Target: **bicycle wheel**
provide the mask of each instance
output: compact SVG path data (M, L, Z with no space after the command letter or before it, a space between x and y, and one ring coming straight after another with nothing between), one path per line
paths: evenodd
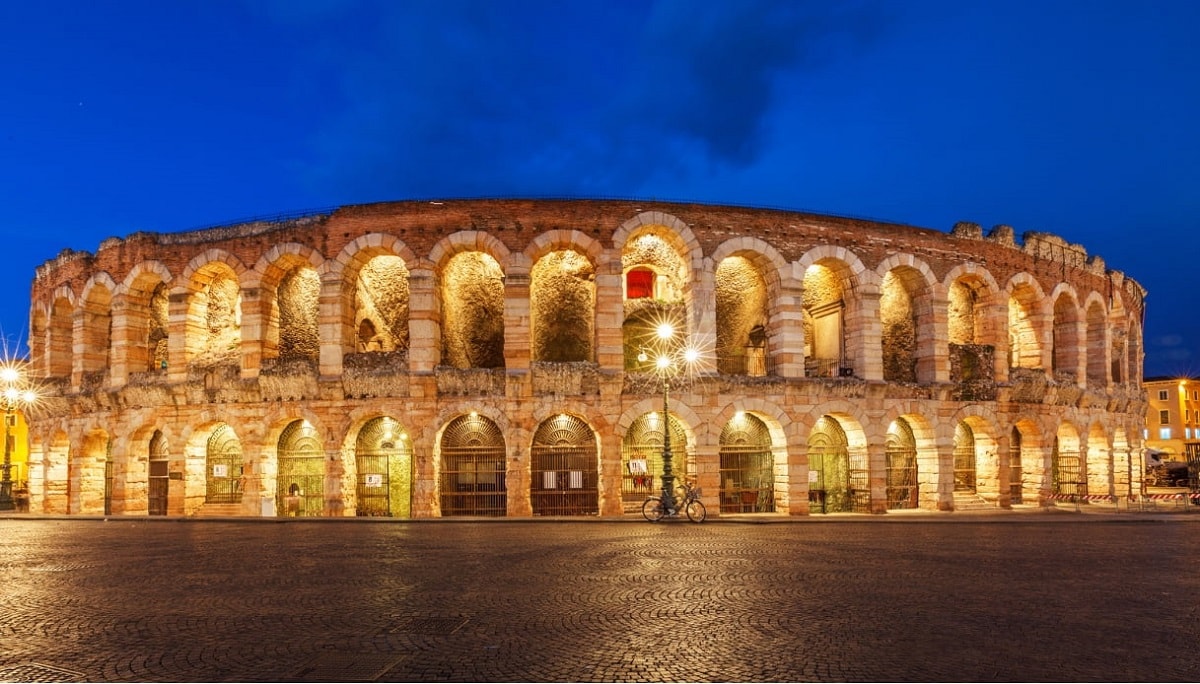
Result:
M665 512L662 506L661 501L658 497L649 497L643 504L642 509L642 513L645 519L650 522L659 522L663 517Z
M700 523L704 521L706 517L706 508L699 500L694 500L686 504L686 512L688 519L695 523Z

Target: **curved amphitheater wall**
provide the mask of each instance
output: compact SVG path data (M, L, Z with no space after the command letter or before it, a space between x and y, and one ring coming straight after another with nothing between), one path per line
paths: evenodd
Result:
M68 514L315 516L601 515L629 514L661 486L664 393L676 476L696 481L710 514L790 514L1053 505L1064 498L1118 500L1136 490L1145 404L1141 386L1143 291L1138 283L1055 235L960 223L949 231L777 210L635 201L460 200L347 206L327 213L177 233L137 233L104 241L94 253L66 251L38 268L32 287L30 365L48 397L29 417L31 511ZM662 354L676 360L664 378L653 363ZM654 333L664 321L675 330L665 341ZM691 346L701 353L694 365L680 359Z

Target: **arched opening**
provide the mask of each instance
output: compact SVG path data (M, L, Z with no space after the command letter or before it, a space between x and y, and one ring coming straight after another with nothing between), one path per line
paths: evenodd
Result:
M356 350L360 352L388 352L409 349L409 327L410 295L409 272L403 259L393 255L378 255L371 258L360 270L356 279L355 292L354 322L357 333Z
M110 360L112 325L112 293L104 286L96 285L89 290L82 307L83 313L82 333L84 346L81 358L81 370L86 374L94 373L102 375L112 365Z
M688 330L688 313L684 296L688 270L682 257L675 247L652 229L633 237L625 243L622 255L622 268L625 275L626 294L624 305L622 330L625 366L628 371L642 369L637 357L654 339L654 333L660 323L669 322L677 331ZM644 282L652 277L652 295L644 296L630 296L630 286L633 282L633 295L646 293Z
M925 289L919 273L912 268L895 268L884 275L880 287L881 352L884 380L889 382L914 383L924 379L918 371L920 323L919 308L916 301Z
M760 418L744 412L738 412L724 427L719 439L719 462L721 489L721 500L720 509L722 513L765 513L774 512L774 493L775 483L774 460L769 429Z
M161 430L155 430L149 442L148 459L148 483L147 490L148 514L152 516L162 516L167 514L168 510L169 476L169 455L167 442Z
M803 321L805 345L805 376L810 377L838 377L849 364L845 362L844 317L845 306L843 294L842 280L832 268L819 263L807 267L803 280Z
M278 358L282 360L295 359L305 359L316 360L319 356L320 342L318 328L320 281L315 269L307 265L298 265L288 269L280 279L276 288L275 306L270 309L266 327L263 350L263 359Z
M222 504L236 504L241 502L243 492L242 487L243 464L241 443L233 430L229 425L222 423L216 427L207 441L205 469L206 492L205 503Z
M1074 299L1070 294L1063 292L1056 300L1054 306L1054 321L1052 331L1052 367L1055 377L1073 382L1078 380L1078 370L1081 347L1079 336L1079 311Z
M74 348L72 316L73 312L71 302L64 297L58 297L52 305L49 326L49 343L48 370L50 377L57 377L68 378L72 375Z
M1009 348L1009 369L1035 369L1042 368L1042 356L1040 334L1036 324L1037 301L1039 297L1036 291L1028 285L1023 284L1015 287L1009 299L1008 314Z
M814 506L814 512L826 513L847 512L867 512L869 505L869 478L865 464L851 463L848 438L840 423L833 417L827 415L821 417L814 426L808 441L808 453L810 476L810 501Z
M599 464L596 436L588 424L578 417L561 414L541 422L535 434L531 448L531 502L534 515L597 515L599 511Z
M716 323L716 345L717 369L720 374L763 376L767 374L768 351L766 347L769 312L769 294L762 274L754 262L743 256L735 255L723 259L717 267L715 275Z
M1083 459L1081 451L1081 442L1077 433L1070 426L1062 425L1055 437L1051 457L1053 493L1060 496L1074 497L1087 495L1086 483L1083 478Z
M908 421L901 417L892 422L888 429L885 446L886 468L886 492L888 509L910 509L917 508L919 504L919 490L917 445L915 435Z
M532 341L532 360L544 362L589 362L594 360L595 282L595 269L587 258L573 250L559 250L540 257L531 270L530 305Z
M441 439L441 471L440 475L441 511L443 516L506 516L507 510L505 442L499 427L492 420L474 413L455 418L446 427Z
M622 499L627 510L639 509L646 498L661 491L661 476L663 469L664 430L662 414L658 412L650 412L639 417L631 424L622 442L623 479L622 484ZM687 435L683 424L673 414L669 419L670 438L672 447L671 461L673 473L677 480L687 474Z
M325 462L324 451L320 438L314 426L306 420L295 420L288 424L282 432L278 441L278 474L276 482L276 500L277 510L287 517L320 517L324 509Z
M1088 306L1086 319L1087 323L1086 367L1087 385L1093 388L1102 389L1107 385L1108 377L1107 370L1109 366L1106 357L1108 346L1106 338L1106 317L1102 304L1094 301Z
M395 419L385 416L380 416L368 421L359 432L355 447L356 487L356 515L362 517L394 517L405 518L411 516L412 460L412 448L407 434Z
M228 265L218 262L207 265L196 273L192 282L192 293L189 301L185 335L187 356L188 360L202 366L222 364L238 364L240 360L241 293L236 275Z
M975 435L970 426L964 421L960 421L956 426L954 440L954 492L976 493L977 489L976 477L977 472Z
M443 339L442 365L463 369L504 367L504 275L497 260L484 252L463 252L453 256L443 269L441 290Z

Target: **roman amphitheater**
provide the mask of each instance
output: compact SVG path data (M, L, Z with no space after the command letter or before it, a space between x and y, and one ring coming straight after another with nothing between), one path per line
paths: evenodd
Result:
M710 515L817 514L1049 506L1068 496L1119 499L1138 489L1145 401L1141 387L1143 288L1096 257L1052 234L958 223L950 231L778 210L625 200L464 200L381 203L181 233L140 232L102 242L95 253L66 251L38 268L32 285L30 368L47 397L30 415L29 487L32 513L130 516L619 516L631 514L660 487L665 436L670 439L674 472L698 482Z

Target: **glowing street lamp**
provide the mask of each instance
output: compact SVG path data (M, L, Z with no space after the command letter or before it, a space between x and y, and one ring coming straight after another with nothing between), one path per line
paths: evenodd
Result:
M16 425L15 410L27 408L37 402L37 394L27 382L21 370L11 363L0 367L0 398L4 411L4 453L3 462L0 466L0 511L14 510L11 452L13 439L12 430Z
M674 327L669 323L664 322L657 326L656 333L658 339L655 367L662 381L663 401L663 439L662 462L663 462L661 504L667 514L673 515L678 506L674 490L675 475L673 471L671 437L669 417L669 390L671 377L693 367L700 358L699 350L689 346L681 352L672 349L669 342L675 335ZM643 351L639 356L640 361L645 362L649 359Z

